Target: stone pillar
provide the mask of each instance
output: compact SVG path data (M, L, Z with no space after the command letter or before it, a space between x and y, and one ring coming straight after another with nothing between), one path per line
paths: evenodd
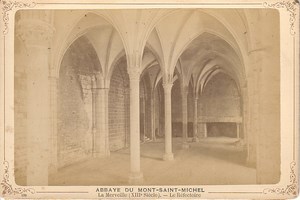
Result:
M247 86L253 89L253 93L249 97L249 113L252 117L251 122L252 132L248 133L248 140L254 140L253 146L256 150L256 172L257 184L274 184L280 182L280 172L282 164L281 157L281 147L280 142L281 138L280 125L280 91L281 87L279 79L281 74L280 67L280 60L281 56L280 49L280 35L282 32L278 25L280 21L280 15L276 10L270 9L264 9L256 16L262 16L249 19L249 30L252 30L252 36L255 41L257 41L253 46L253 51L249 51L249 62L251 71L253 71L253 78L251 81L247 81ZM290 46L293 42L292 37L286 37L283 45ZM285 52L287 54L291 54L293 50ZM289 102L293 104L292 97ZM285 33L290 33L287 29Z
M203 104L201 96L199 96L199 100L200 99L198 103L198 113L197 111L198 116L196 117L200 118L200 122L198 124L198 135L201 135L201 138L207 138L207 132L206 117L203 115L205 115L203 107Z
M244 101L247 100L248 102L247 106L249 111L247 114L246 121L244 121L247 125L246 137L247 155L247 165L249 166L256 167L257 151L257 136L259 129L259 103L258 90L259 84L258 73L254 73L256 72L258 66L255 63L256 58L255 54L257 53L253 52L252 55L250 53L251 62L253 63L249 63L252 69L248 72L247 76L247 80L248 98L243 99Z
M143 175L140 169L140 104L139 99L140 101L139 94L140 74L138 69L132 68L128 68L128 72L130 81L130 170L129 183L132 184L138 184L142 182L143 180Z
M96 107L97 88L96 79L94 75L92 78L92 86L91 90L92 94L92 155L93 157L97 157L96 148L96 136L97 132L96 125Z
M204 133L204 138L205 138L209 137L207 135L207 123L205 122L203 123Z
M259 129L259 112L258 91L258 74L254 73L254 69L250 71L248 75L247 80L249 84L248 89L248 96L249 100L248 101L249 111L247 114L247 119L246 123L248 124L246 138L247 136L247 165L250 166L256 167L257 151L257 136ZM255 56L252 56L252 62L256 62L255 61ZM257 66L253 63L253 67L257 67Z
M163 84L165 100L165 153L163 156L163 160L173 160L174 158L172 151L172 123L171 104L171 92L173 84L173 83L168 82Z
M109 141L108 120L108 93L109 89L106 85L105 82L102 77L101 74L97 74L96 78L97 80L96 96L95 111L96 109L95 114L96 118L95 123L96 131L94 147L95 147L94 156L97 157L106 157L110 155L109 146Z
M182 148L186 149L189 148L188 139L188 107L187 103L188 93L188 88L182 88L182 137L183 141Z
M57 172L58 164L58 160L57 155L58 151L57 130L57 104L58 82L58 78L56 77L49 77L50 79L50 98L51 118L51 136L50 140L51 144L50 149L51 147L51 157L49 169L49 173L52 174L56 173Z
M240 123L236 123L237 133L237 137L239 140L240 136Z
M199 142L198 131L198 98L195 98L194 101L194 116L193 131L193 142Z
M27 141L27 185L32 185L37 186L48 185L48 171L51 154L49 150L51 147L51 143L50 145L52 127L51 127L50 88L51 86L49 76L49 55L50 43L53 33L53 29L46 19L23 17L20 20L17 24L16 33L25 44L27 51L26 60L25 60L27 67ZM45 11L40 11L42 15Z
M241 88L241 91L242 95L241 93L242 111L242 120L241 129L243 133L243 139L245 143L248 143L247 126L248 120L249 120L248 115L248 103L247 90L247 86L246 88L245 86Z

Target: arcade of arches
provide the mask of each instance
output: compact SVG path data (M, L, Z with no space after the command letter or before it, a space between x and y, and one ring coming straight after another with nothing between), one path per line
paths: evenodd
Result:
M216 156L220 158L220 163L229 158L228 154L236 154L239 158L239 165L254 170L254 182L261 184L278 182L280 177L280 100L279 20L278 12L270 9L230 9L160 9L136 10L92 10L20 11L16 14L15 71L15 166L16 182L23 185L43 185L54 184L53 179L61 171L85 163L93 163L83 171L105 170L105 166L113 169L118 162L126 172L110 171L112 177L125 176L129 184L147 184L145 177L152 173L145 166L155 164L140 158L142 154L156 154L155 165L170 165L176 174L176 165L171 163L191 163L184 166L186 170L195 173L210 162L211 151L222 148ZM199 170L189 170L196 163ZM75 177L81 171L72 171ZM217 160L213 168L219 167ZM234 181L230 184L242 184Z

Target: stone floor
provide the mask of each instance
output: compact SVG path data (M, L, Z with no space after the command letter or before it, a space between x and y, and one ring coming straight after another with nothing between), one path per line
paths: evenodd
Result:
M141 144L141 166L144 176L144 185L181 185L192 184L196 185L211 184L255 184L256 169L245 166L245 152L241 150L233 139L219 138L211 138L203 139L198 143L190 143L190 149L181 149L181 140L178 138L173 138L173 149L175 161L163 161L162 157L164 150L164 145L163 141L152 142ZM50 185L128 185L128 177L130 164L129 149L125 149L111 153L111 157L98 159L92 158L86 160L61 169L55 175L50 177Z

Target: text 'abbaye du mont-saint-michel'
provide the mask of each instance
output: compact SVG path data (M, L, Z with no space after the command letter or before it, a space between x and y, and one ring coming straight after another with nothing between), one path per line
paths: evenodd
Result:
M176 198L201 197L201 193L205 193L204 188L198 187L100 187L96 188L97 197L102 198L169 198L167 197Z

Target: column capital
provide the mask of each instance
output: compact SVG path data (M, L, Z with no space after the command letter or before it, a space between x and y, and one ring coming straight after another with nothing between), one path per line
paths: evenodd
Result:
M49 47L48 46L54 33L54 27L49 23L48 22L37 19L21 19L17 24L16 33L19 38L24 42L26 46Z
M110 81L106 79L108 78L103 77L103 76L100 72L96 72L94 76L91 76L95 78L95 87L93 88L102 89L109 89L110 82L108 82Z
M181 87L181 91L182 90L181 92L183 96L184 95L187 96L189 92L188 87L184 86L185 87Z
M172 88L173 84L174 83L167 82L169 83L163 83L162 85L165 91L169 91L170 92Z
M139 81L140 79L140 69L137 67L128 67L128 73L130 81Z

